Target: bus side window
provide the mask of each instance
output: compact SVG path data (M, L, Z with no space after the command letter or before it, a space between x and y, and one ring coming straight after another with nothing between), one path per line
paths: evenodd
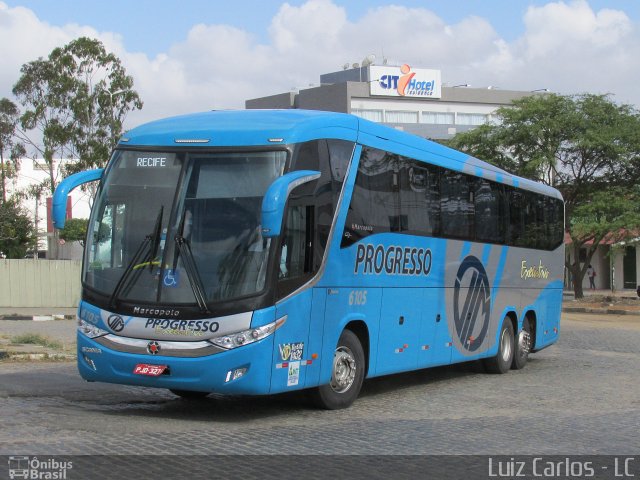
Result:
M510 245L519 247L524 246L525 225L524 221L526 204L525 204L523 192L508 187L507 192L508 196L509 220L509 227L508 244Z
M413 161L414 160L404 158L401 163L400 178L400 216L402 223L402 231L412 235L435 236L439 235L440 229L439 171L438 167Z
M444 237L467 239L471 240L474 226L474 212L473 193L471 189L471 181L467 175L454 171L444 170L440 183L441 191L441 202L442 232Z
M341 243L341 248L346 248L372 234L401 231L400 191L400 156L368 147L363 147L350 205L349 206Z
M479 178L475 182L475 191L474 195L475 205L475 225L476 241L495 243L504 243L504 225L502 219L500 204L502 195L501 185Z

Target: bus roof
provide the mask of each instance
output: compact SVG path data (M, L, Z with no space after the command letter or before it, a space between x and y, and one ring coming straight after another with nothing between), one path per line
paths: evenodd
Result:
M423 138L348 114L313 110L290 109L284 110L257 110L210 111L171 117L147 123L126 132L119 142L119 147L202 147L261 146L298 143L320 138L334 138L360 142L367 145L432 163L441 166L562 199L558 191L541 183L515 176L495 166L471 156Z

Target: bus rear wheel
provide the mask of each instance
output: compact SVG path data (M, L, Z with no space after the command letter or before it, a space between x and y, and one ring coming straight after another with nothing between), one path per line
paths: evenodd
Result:
M329 384L318 387L311 392L312 399L318 407L331 410L347 408L355 401L360 391L364 379L365 361L363 348L356 334L349 330L344 330L340 337L334 353L332 368L331 380Z
M521 369L526 365L531 348L532 340L530 323L528 317L524 317L522 328L515 342L515 349L513 361L511 365L511 368L516 370Z
M174 389L170 389L171 392L180 397L186 400L194 400L203 399L211 393L209 392L196 391L182 390Z
M514 351L514 332L512 323L509 317L504 318L501 328L499 338L498 352L495 356L484 360L484 364L485 368L488 373L501 374L507 373L510 369L513 361Z

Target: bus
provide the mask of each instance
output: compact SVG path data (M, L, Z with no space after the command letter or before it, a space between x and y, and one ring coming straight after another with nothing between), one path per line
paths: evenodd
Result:
M181 398L203 397L210 393L260 395L306 389L318 406L329 409L347 408L357 397L365 378L480 359L488 372L503 373L524 367L529 356L558 340L563 284L564 202L558 190L511 174L480 160L425 139L347 114L299 110L209 111L155 121L127 131L119 141L105 169L80 172L63 180L54 194L53 213L55 228L64 227L66 196L83 182L100 181L89 222L82 272L82 292L78 312L78 369L85 380L169 389Z

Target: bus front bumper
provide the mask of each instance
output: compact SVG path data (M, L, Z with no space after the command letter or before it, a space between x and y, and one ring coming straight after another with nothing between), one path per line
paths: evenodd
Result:
M78 368L81 376L88 381L102 382L179 390L199 391L226 394L242 394L257 395L270 393L273 349L273 335L254 343L210 355L197 357L163 356L161 351L156 355L117 351L78 332L77 339ZM161 375L151 376L133 373L138 364L161 366L166 367Z

